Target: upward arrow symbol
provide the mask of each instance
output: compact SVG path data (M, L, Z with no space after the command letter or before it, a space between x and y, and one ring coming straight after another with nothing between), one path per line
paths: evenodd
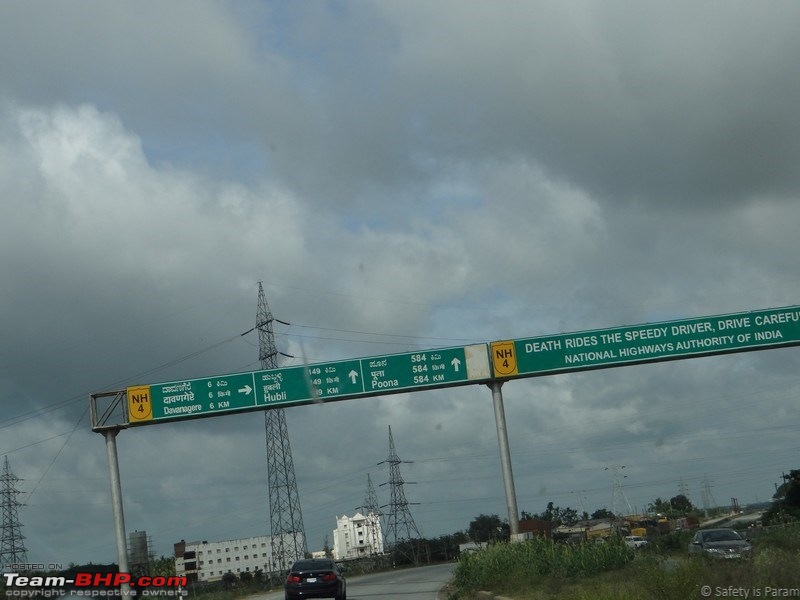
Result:
M458 373L461 362L458 358L453 358L451 362L452 365L456 373L457 371Z

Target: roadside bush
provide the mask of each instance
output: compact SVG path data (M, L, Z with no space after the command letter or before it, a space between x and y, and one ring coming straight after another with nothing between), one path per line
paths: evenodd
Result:
M650 545L652 550L664 554L677 554L675 553L685 554L695 532L688 530L681 530L672 532L657 537L652 540Z
M777 526L764 529L757 529L748 534L752 541L755 548L767 547L776 548L796 553L800 551L800 521L786 526Z

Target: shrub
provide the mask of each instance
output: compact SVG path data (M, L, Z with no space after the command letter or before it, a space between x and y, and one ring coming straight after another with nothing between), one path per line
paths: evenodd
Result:
M671 532L667 534L656 537L651 543L653 550L665 554L686 553L689 544L695 532L688 530L681 530Z

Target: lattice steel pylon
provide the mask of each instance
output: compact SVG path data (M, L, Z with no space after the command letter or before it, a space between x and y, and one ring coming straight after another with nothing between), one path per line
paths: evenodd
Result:
M707 475L705 475L703 481L703 486L701 494L703 509L706 516L708 516L710 510L717 507L717 503L712 493L711 489L712 485Z
M21 526L18 516L18 508L23 505L16 499L20 492L16 487L20 479L11 472L7 456L5 456L3 470L0 480L2 487L0 491L0 501L2 505L2 538L0 542L0 565L27 564L27 551L24 545L24 537L21 533Z
M421 536L409 509L410 504L405 497L404 486L405 482L400 472L400 464L407 461L401 461L395 449L391 428L389 426L389 457L384 461L390 465L390 475L389 479L391 499L389 504L390 510L386 524L385 535L386 544L394 551L401 551L404 541L411 554L410 558L415 565L419 562L419 553L414 541L419 540Z
M622 480L628 475L622 475L621 470L626 469L625 465L606 467L606 470L612 469L613 473L612 496L612 513L616 516L622 516L617 512L624 507L627 511L626 515L631 515L633 510L627 497L624 492Z
M372 513L379 516L382 515L378 501L376 492L370 476L371 475L367 474L367 487L363 506L361 507L365 512L365 514Z
M380 526L383 515L378 502L377 495L369 474L367 474L367 487L364 502L360 509L372 525L369 527L370 547L372 552L376 552L383 548L380 538L381 536L381 530Z
M283 408L265 410L266 445L272 561L272 571L282 572L288 570L294 561L303 557L308 553L298 489L296 481L285 413ZM258 304L256 322L259 340L259 358L262 369L273 369L278 368L273 329L273 317L267 303L262 284L258 284Z

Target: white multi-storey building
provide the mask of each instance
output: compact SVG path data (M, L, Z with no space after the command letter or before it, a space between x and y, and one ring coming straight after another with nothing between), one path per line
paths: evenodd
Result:
M200 581L216 581L221 579L225 573L230 572L238 576L245 572L255 573L258 569L264 573L286 569L295 561L303 556L287 557L288 565L275 565L272 560L271 543L271 536L259 536L249 538L210 542L182 542L175 544L175 555L176 575L183 576ZM290 547L290 535L286 534L285 547Z
M369 513L365 516L357 512L352 518L347 516L337 517L337 527L333 532L334 545L333 552L334 559L339 560L358 558L383 553L384 548L382 531L379 516L373 513Z

